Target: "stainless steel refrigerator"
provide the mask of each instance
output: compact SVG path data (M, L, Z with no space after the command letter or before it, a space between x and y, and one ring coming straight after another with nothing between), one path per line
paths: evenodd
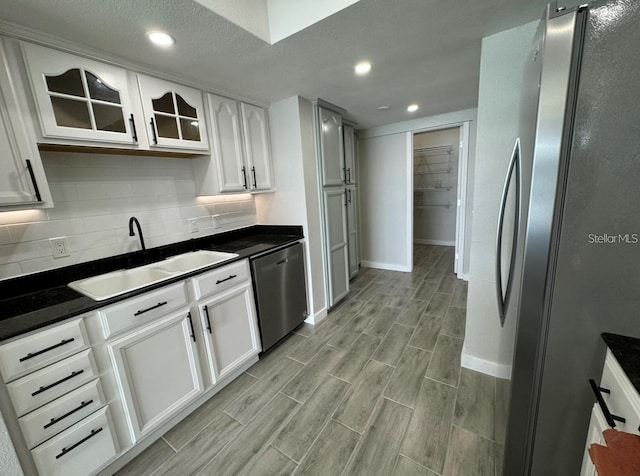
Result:
M572 10L559 11L550 4L539 26L524 73L520 128L505 186L498 231L497 291L501 320L517 320L516 337L504 454L503 475L579 475L593 398L588 379L599 379L606 349L600 335L604 331L640 337L640 123L640 2L633 0L602 1Z

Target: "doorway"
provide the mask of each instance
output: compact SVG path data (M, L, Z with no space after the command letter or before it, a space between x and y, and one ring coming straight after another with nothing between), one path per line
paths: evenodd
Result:
M463 148L466 123L456 126L424 131L414 132L412 137L413 177L413 246L426 245L435 245L453 247L455 251L454 271L459 277L464 278L462 266L463 261L466 188L466 152Z

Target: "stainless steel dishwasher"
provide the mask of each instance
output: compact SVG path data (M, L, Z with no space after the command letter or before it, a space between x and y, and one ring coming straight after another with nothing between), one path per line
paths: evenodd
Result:
M303 248L300 242L259 256L251 260L251 267L263 352L270 348L303 322L307 314L306 278L305 273Z

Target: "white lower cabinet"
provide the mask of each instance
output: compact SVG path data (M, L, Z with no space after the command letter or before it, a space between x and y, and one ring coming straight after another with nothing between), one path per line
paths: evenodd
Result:
M580 476L597 476L597 470L590 457L588 450L592 443L605 445L603 432L611 427L605 417L605 412L609 413L615 424L615 430L640 435L640 396L611 351L607 350L603 372L598 385L604 406L602 409L598 403L593 406L585 447L581 472Z
M92 473L117 454L118 447L111 431L111 422L108 407L104 407L70 428L32 450L32 455L40 476L54 476L87 475Z
M196 341L191 314L186 309L168 316L121 338L109 344L109 351L113 363L117 381L125 409L132 440L137 441L197 397L203 392L203 387L195 345Z
M253 293L250 281L245 284L218 295L215 298L203 301L198 305L202 328L205 336L204 340L206 348L207 362L214 383L231 373L253 356L258 354L260 347L257 329Z

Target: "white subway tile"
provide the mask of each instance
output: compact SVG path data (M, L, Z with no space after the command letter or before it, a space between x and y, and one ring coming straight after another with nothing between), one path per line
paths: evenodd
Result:
M0 263L5 264L43 257L50 256L52 254L50 245L48 240L41 240L37 241L31 241L22 243L12 244L0 246Z
M65 219L39 222L27 224L12 225L8 226L9 232L13 243L39 240L68 235L84 233L85 229L82 218L72 218L70 219Z
M60 202L77 201L78 197L76 186L77 185L73 183L62 182L58 183L50 183L49 186L52 197L56 207L57 208Z
M8 264L0 264L0 280L5 279L12 278L18 276L22 274L22 269L18 263L10 263ZM7 298L11 296L3 296L3 298Z

